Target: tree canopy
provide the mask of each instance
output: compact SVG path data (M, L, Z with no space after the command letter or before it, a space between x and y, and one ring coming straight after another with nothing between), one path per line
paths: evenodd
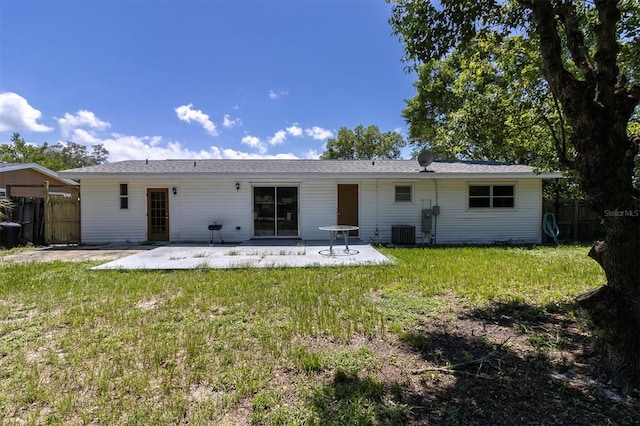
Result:
M640 218L640 196L637 171L640 135L636 134L640 99L640 4L634 0L504 0L387 0L393 3L390 25L405 45L405 59L419 74L418 95L409 102L405 115L409 122L411 142L433 145L435 149L461 156L481 158L500 155L507 159L544 163L547 157L562 167L574 170L591 209L602 216L607 241L593 245L590 255L604 268L608 284L578 300L589 312L606 344L605 360L614 384L623 389L640 386Z
M437 55L439 40L427 39L441 34L445 29L439 27L437 19L441 15L453 20L454 12L437 11L433 5L432 25L420 36L432 42L432 47L419 45L412 39L407 40L407 45L415 50L413 56L407 54L404 59L411 60L411 68L417 72L416 96L408 101L403 115L409 124L409 143L416 153L425 149L432 150L437 157L502 161L531 164L543 169L560 169L569 170L574 167L572 160L576 153L568 140L571 131L558 100L553 95L543 73L543 64L537 34L524 24L516 30L517 20L507 20L515 5L501 10L504 21L504 28L484 28L467 36L468 40L449 49L442 55ZM623 41L620 55L620 67L630 81L640 81L640 50L637 44ZM636 4L625 4L626 17L621 24L627 37L638 32L636 24L640 13ZM429 10L428 2L396 2L413 11ZM640 130L640 118L637 113L630 117L630 134ZM400 14L397 8L392 22L397 26L409 18ZM498 22L500 18L499 9L491 5L494 17L476 17ZM640 169L640 157L638 155L635 175ZM565 61L567 67L572 69L570 62ZM581 28L588 26L586 22L581 24Z
M359 125L353 130L343 127L339 129L337 137L328 139L325 151L320 157L322 159L395 159L400 158L401 152L401 148L405 146L406 142L401 134L397 132L386 132L382 133L377 126L373 125L366 127Z
M28 143L22 138L21 138L19 133L13 133L10 144L0 144L0 161L15 163L36 163L40 164L47 161L46 154L45 152L48 147L46 143L44 145L40 146Z
M409 130L410 143L418 150L431 149L437 157L500 161L530 164L546 168L557 168L558 163L554 142L566 150L566 140L560 120L560 111L553 102L540 70L540 56L532 47L530 41L522 37L505 37L495 34L485 34L476 38L465 51L454 50L444 58L427 62L417 67L418 79L414 85L418 94L408 102L403 115L410 125Z
M56 171L107 163L108 152L102 144L93 145L90 153L86 146L72 142L60 143L53 145L49 145L45 142L43 145L39 145L28 143L21 137L19 133L13 133L10 144L0 144L0 161L15 163L36 163L51 170Z

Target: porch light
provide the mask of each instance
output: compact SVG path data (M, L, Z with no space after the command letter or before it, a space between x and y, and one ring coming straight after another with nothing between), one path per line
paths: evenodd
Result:
M177 188L175 187L173 187L172 190L173 195L176 196L177 194Z
M236 182L235 185L236 191L239 191L240 187L240 183L238 182Z

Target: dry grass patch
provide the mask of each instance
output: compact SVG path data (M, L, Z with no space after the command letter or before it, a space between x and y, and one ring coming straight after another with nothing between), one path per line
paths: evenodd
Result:
M395 258L396 265L326 268L171 271L89 271L90 263L14 264L0 270L0 424L213 424L220 425L359 424L411 425L540 423L631 424L638 418L638 402L632 397L614 399L599 369L589 325L571 301L572 297L602 282L603 276L579 248L505 249L387 249L384 254Z

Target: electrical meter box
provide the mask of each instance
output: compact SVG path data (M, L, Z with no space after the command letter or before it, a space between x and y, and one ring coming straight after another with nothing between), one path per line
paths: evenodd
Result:
M422 226L422 232L425 233L431 232L432 228L432 213L433 215L432 209L423 209L422 212L421 222Z

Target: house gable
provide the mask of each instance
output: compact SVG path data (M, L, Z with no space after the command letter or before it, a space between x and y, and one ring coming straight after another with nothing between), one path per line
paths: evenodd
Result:
M77 197L79 194L79 186L77 182L65 178L59 177L57 173L34 163L0 163L0 187L4 190L6 196L10 192L11 196L44 198L44 181L49 182L51 192L62 193Z

